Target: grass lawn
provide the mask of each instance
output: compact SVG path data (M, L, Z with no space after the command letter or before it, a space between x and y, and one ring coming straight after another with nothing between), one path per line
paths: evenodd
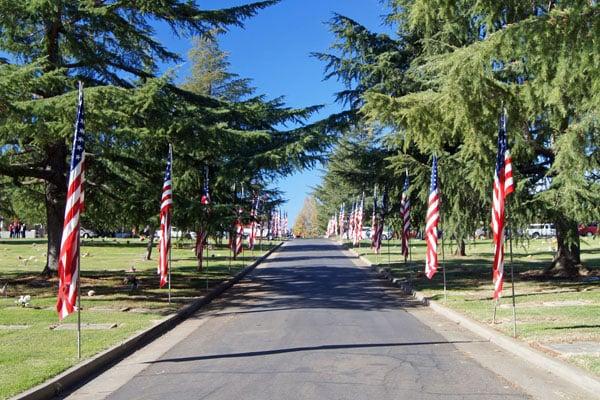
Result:
M191 240L174 242L172 274L172 303L168 304L167 289L158 289L157 252L153 250L153 261L143 261L146 245L138 240L89 239L82 242L82 287L81 312L82 324L118 324L115 328L102 330L82 329L82 357L87 358L122 341L136 333L150 326L195 298L204 295L207 290L239 271L265 252L244 250L244 257L229 264L229 250L222 246L209 249L208 268L198 273ZM0 287L8 283L7 297L0 297L0 398L10 397L38 384L79 362L76 352L76 330L50 329L59 324L55 307L58 278L47 279L39 275L45 263L46 242L41 240L0 240ZM135 291L124 280L133 266L140 286ZM14 303L20 295L31 295L30 307L21 307ZM76 313L63 320L64 324L77 323ZM263 251L271 248L275 242L263 242ZM92 297L86 294L91 290L96 291Z
M600 239L584 238L582 242L582 260L590 271L590 276L574 279L548 279L539 274L552 259L555 243L550 239L538 239L513 245L517 326L517 337L547 352L540 345L586 341L600 342ZM393 239L389 244L389 265L394 276L409 281L415 289L455 310L459 311L508 335L513 335L509 244L506 245L505 276L503 296L497 309L496 321L493 325L492 276L493 243L489 240L470 241L467 245L467 257L453 256L456 243L445 243L443 263L439 244L440 263L446 267L447 299L444 299L442 266L430 282L424 275L425 242L421 240L411 240L411 260L405 264L401 254L399 241ZM563 356L567 360L600 376L600 355ZM384 242L380 256L373 253L369 242L364 241L356 251L370 260L383 266L388 266L388 246ZM345 244L352 249L350 243Z

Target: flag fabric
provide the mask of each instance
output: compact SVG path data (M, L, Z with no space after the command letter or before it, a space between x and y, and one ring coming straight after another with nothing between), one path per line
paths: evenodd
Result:
M355 227L354 241L354 245L357 245L363 238L363 230L364 208L364 192L360 203L359 204L355 217L356 218Z
M207 227L201 225L200 230L198 231L196 236L195 253L198 260L200 270L202 268L203 258L203 250L205 245L208 238L208 234ZM204 166L204 181L202 190L202 194L200 202L203 206L207 206L210 204L209 185L209 173L208 166Z
M377 189L376 187L374 188L373 205L372 219L371 228L371 248L373 249L375 248L377 232L378 232L377 223L377 210L378 206L377 201Z
M437 271L438 266L437 243L438 237L437 228L440 217L440 194L438 188L437 156L433 156L430 190L428 202L425 233L427 246L425 272L428 278L431 279Z
M159 247L159 258L158 273L160 276L160 284L161 289L168 281L168 271L169 267L168 258L171 247L171 227L172 199L172 148L169 144L169 150L166 169L164 179L162 193L160 213L161 233Z
M201 229L197 234L195 250L196 256L198 260L198 265L200 269L202 269L203 261L204 246L206 243L208 237L208 233L206 229Z
M243 210L241 208L238 209L236 218L233 224L233 228L230 237L230 246L233 253L233 258L236 259L237 255L241 253L243 249L243 227L241 218Z
M356 205L357 204L353 203L348 219L348 239L353 239L354 235L355 214L355 209Z
M407 170L402 194L401 198L400 215L402 226L401 250L406 260L409 255L409 242L410 220L410 199L408 194L409 182L409 178Z
M209 173L208 166L205 166L204 172L205 174L204 178L203 191L202 189L201 203L202 205L206 205L210 204L209 185Z
M342 204L340 208L339 220L338 222L339 232L339 236L342 238L345 232L344 225L345 217L344 212L345 214L345 204Z
M59 286L56 307L60 321L77 310L77 301L80 267L79 263L80 215L83 211L84 190L83 183L83 177L85 158L84 148L85 142L84 137L85 133L84 124L84 106L83 85L80 81L78 89L78 102L69 178L62 237L58 263Z
M257 222L259 202L259 196L256 196L251 212L251 227L249 236L248 241L248 248L252 250L254 249L257 231Z
M492 217L492 229L495 248L493 266L493 281L494 287L493 298L498 299L501 295L503 285L504 269L504 232L505 210L505 197L514 191L514 185L512 173L512 162L507 143L506 132L506 117L504 112L500 117L498 136L498 149L494 179L493 190Z

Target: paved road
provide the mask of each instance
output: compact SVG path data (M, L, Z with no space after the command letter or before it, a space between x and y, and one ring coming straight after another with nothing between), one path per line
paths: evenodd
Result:
M186 334L183 339L110 395L109 399L287 399L522 399L528 396L490 371L482 367L458 349L462 340L449 341L429 328L407 311L417 305L395 293L369 270L354 266L348 255L330 242L322 240L304 240L289 242L267 263L250 275L244 284L227 294L221 303L213 307L210 318Z

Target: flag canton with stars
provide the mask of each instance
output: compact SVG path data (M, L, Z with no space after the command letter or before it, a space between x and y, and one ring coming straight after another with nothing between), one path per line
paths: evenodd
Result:
M499 129L498 134L498 151L496 163L496 173L499 177L503 172L504 167L505 163L505 154L507 149L506 126L506 119L504 113L500 117Z
M171 167L172 163L171 156L170 154L169 157L167 161L165 174L164 181L166 183L171 181Z
M437 182L438 178L437 165L437 157L435 156L433 157L432 172L431 177L430 192L433 192L437 190Z
M79 95L79 100L77 117L75 127L75 135L73 145L71 164L71 170L74 170L83 159L84 147L84 107L83 92L84 91L80 90Z

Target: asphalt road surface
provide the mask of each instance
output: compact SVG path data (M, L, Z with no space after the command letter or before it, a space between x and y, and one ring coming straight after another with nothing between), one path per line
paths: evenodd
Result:
M298 399L515 399L529 398L526 394L472 359L458 348L465 340L448 340L414 317L409 311L418 305L390 290L386 282L378 278L369 269L357 267L342 249L326 240L299 240L288 243L237 287L209 310L210 317L189 332L160 357L148 362L124 384L107 395L109 399Z

